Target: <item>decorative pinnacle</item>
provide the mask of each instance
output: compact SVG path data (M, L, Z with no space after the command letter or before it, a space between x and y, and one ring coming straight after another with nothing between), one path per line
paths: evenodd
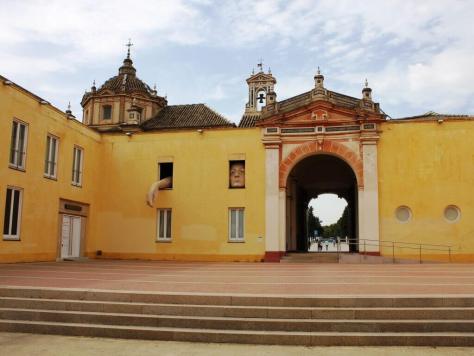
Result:
M256 65L260 68L260 72L264 71L263 70L263 60L264 59L260 58L260 62Z
M72 113L71 108L71 104L69 100L66 112L67 113L69 114Z
M96 86L96 82L94 78L93 83L93 87L95 87Z
M131 39L129 37L128 43L124 46L127 46L128 47L127 52L127 59L130 59L130 47L134 45L131 43Z
M268 74L271 74L271 68L269 66L268 70Z
M153 90L156 91L157 89L156 82L153 87Z
M365 87L368 88L368 81L366 77L365 82Z
M317 69L317 74L320 75L321 74L319 65Z

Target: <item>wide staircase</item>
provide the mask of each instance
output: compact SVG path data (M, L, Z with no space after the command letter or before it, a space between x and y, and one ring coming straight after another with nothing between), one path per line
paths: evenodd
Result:
M0 331L139 339L260 344L315 345L385 345L474 346L474 297L296 297L274 296L238 296L152 293L113 291L49 289L10 287L0 287Z

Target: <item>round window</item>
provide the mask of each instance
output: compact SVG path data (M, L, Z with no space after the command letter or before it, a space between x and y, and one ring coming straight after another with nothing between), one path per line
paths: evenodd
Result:
M398 221L404 223L408 222L411 218L412 217L412 213L410 209L406 206L401 206L396 209L395 215Z
M460 216L460 211L458 207L453 205L449 205L451 206L447 206L444 211L444 215L445 219L449 222L455 222L459 220Z

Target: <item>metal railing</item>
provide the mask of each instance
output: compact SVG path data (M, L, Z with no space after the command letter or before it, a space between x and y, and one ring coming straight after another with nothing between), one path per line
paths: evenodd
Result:
M359 239L344 239L340 240L338 239L336 243L338 255L347 251L341 251L341 245L347 245L349 250L348 252L356 252L363 256L364 255L370 255L374 252L380 253L383 247L391 249L392 264L396 262L396 250L411 250L415 253L412 255L417 255L419 263L422 263L424 255L427 255L427 252L431 251L443 254L446 254L447 260L449 263L453 260L451 255L454 248L450 245L432 244L396 241L368 239L361 238ZM350 248L354 246L356 248Z

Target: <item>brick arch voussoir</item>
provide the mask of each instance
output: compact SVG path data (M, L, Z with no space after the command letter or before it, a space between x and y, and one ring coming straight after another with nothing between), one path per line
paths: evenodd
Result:
M363 164L361 159L357 157L356 153L338 142L332 141L325 141L320 148L316 142L312 141L303 144L293 149L280 164L279 169L279 184L280 188L286 188L288 176L291 171L296 164L303 159L314 154L329 154L338 157L348 163L356 176L357 182L359 189L363 189Z

